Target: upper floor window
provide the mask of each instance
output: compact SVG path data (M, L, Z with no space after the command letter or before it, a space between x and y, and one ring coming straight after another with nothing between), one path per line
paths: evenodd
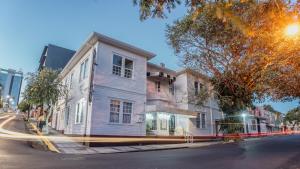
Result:
M73 87L73 83L74 73L71 73L70 77L69 88L72 89Z
M115 75L121 76L122 61L122 57L117 55L113 55L113 68L112 73Z
M203 90L204 86L203 84L197 81L196 82L195 80L194 85L195 96L199 94L200 92L199 91Z
M80 78L79 79L80 81L86 78L88 73L87 74L88 70L88 59L87 59L81 63L80 68Z
M204 84L200 83L199 86L200 86L200 90L202 90L204 88Z
M160 92L160 83L161 82L157 81L155 83L155 88L157 92Z
M174 83L170 82L169 85L169 93L172 93L170 94L175 95L175 87Z
M128 78L132 78L133 74L133 61L129 59L121 57L122 56L117 55L113 55L113 65L112 72L114 75L121 76Z
M194 87L195 95L198 95L199 93L199 84L196 80L194 83Z
M124 77L128 78L132 78L133 65L133 61L128 59L125 59L125 68Z

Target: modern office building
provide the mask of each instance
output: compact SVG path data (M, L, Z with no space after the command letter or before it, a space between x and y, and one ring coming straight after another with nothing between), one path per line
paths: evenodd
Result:
M103 135L120 136L144 136L148 135L167 136L182 136L186 135L201 136L216 135L215 122L217 119L221 119L223 115L212 95L205 104L201 106L197 105L194 101L201 89L211 90L211 86L208 81L207 77L199 73L189 70L176 71L166 68L164 64L158 65L147 62L151 59L155 57L155 54L98 33L93 33L74 55L66 65L60 74L64 84L66 84L69 90L67 98L60 98L55 105L51 126L67 134L76 135L105 136Z
M75 51L61 47L52 44L48 44L48 45L44 47L42 54L40 58L38 70L42 70L43 68L47 68L55 70L62 70L75 53Z
M19 101L21 88L23 79L23 74L21 71L17 71L12 69L4 69L0 68L0 79L1 95L2 99L4 102L6 106L11 106L14 108L16 107Z

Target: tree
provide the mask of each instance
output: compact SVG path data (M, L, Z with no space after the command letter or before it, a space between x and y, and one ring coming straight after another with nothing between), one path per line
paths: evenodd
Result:
M31 104L36 105L40 105L42 109L42 111L44 110L45 106L47 106L47 110L49 113L47 114L46 127L48 126L48 121L51 115L51 111L49 111L51 107L51 106L55 104L59 97L63 97L67 94L66 85L62 84L61 80L59 76L59 72L54 70L48 69L44 69L39 72L35 73L30 73L27 78L28 83L23 94L25 99Z
M222 72L238 74L237 70L242 73L234 79L242 80L241 85L247 85L245 89L248 89L255 94L258 98L263 99L265 95L270 95L275 100L285 100L296 99L300 97L299 75L300 70L299 49L300 44L299 37L293 39L285 36L283 32L285 27L290 23L296 22L300 12L300 2L285 1L281 0L257 1L248 0L244 1L216 1L178 0L134 0L134 3L140 7L140 14L142 20L153 17L165 18L165 11L171 12L177 6L183 3L188 7L187 16L182 19L178 20L172 25L167 27L167 37L176 54L182 57L182 61L185 66L198 70L202 73L206 73L213 76L222 76Z
M29 118L29 112L31 107L31 106L27 100L23 99L18 105L18 108L20 111L25 113L26 111L28 113L27 116L28 120Z
M284 121L290 123L292 125L292 129L294 129L295 126L300 124L300 107L297 107L293 109L288 111L284 119Z

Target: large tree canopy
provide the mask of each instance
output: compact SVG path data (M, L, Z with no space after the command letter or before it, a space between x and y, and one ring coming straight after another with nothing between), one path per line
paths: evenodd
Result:
M290 23L298 22L297 17L300 15L290 8L290 4L280 1L271 1L268 3L257 3L250 1L241 3L237 2L232 3L226 7L226 10L231 12L231 17L226 16L224 12L220 11L218 6L211 5L204 8L199 15L195 16L190 14L182 19L178 20L172 25L167 27L167 37L170 44L181 58L184 65L200 72L207 74L215 79L215 84L223 85L222 90L226 87L232 95L236 95L236 91L243 92L248 99L264 98L266 96L270 96L274 99L280 99L299 98L300 57L300 37L287 37L284 31L287 25ZM233 18L229 21L228 18Z
M27 81L28 83L23 94L24 98L28 103L36 105L48 105L48 108L57 101L58 98L61 97L65 96L66 92L66 88L65 88L64 84L61 83L61 79L58 77L59 73L60 72L49 69L44 69L39 72L35 73L30 73L28 77L27 76Z

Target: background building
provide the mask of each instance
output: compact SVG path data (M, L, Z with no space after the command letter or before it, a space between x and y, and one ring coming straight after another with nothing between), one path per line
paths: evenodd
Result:
M16 107L19 101L21 87L23 79L23 74L21 71L17 71L12 69L4 69L0 68L0 80L1 92L1 96L5 106L4 107L10 106L14 108Z
M42 70L43 68L47 68L55 70L62 70L75 53L75 51L57 46L52 44L48 44L48 45L44 47L41 57L40 58L38 71Z

